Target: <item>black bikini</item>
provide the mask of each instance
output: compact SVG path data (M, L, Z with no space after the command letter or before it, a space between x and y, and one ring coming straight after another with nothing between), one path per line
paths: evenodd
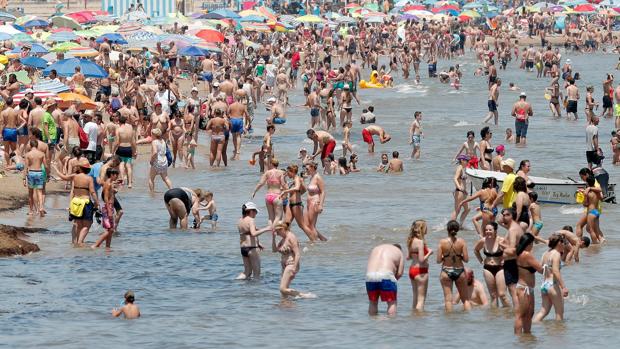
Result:
M484 264L483 269L487 270L493 274L493 276L497 276L496 275L499 271L503 270L503 266L501 265L496 265ZM492 253L487 251L485 247L483 250L483 254L487 257L502 257L503 255L503 250L500 248L497 249L497 251Z

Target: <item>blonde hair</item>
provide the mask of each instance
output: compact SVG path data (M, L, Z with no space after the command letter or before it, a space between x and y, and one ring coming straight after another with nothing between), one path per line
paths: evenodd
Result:
M277 229L282 229L280 228L287 230L289 229L290 224L284 221L280 221L274 226L274 230Z
M277 168L279 166L279 162L276 158L272 158L271 163L273 167Z
M425 220L420 219L413 222L411 226L409 235L407 239L407 246L410 247L412 243L414 238L416 238L420 239L424 241L425 240L425 236L427 232L427 224Z

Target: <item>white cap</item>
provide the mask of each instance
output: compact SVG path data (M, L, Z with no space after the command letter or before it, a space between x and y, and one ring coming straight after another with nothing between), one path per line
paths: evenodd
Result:
M524 92L521 92L520 95L520 97L525 97L528 95Z
M270 97L267 101L268 103L272 103L276 102L276 98L274 97Z
M245 210L256 210L258 214L260 212L257 207L256 204L250 201L249 201L244 204Z
M220 85L218 81L214 81L212 85L215 87L219 87L219 85Z
M198 88L196 87L194 87L190 90L193 92L194 91L198 92Z
M566 61L567 64L570 64L571 62L570 58L569 60L568 58Z
M24 94L33 93L34 93L33 89L29 88L25 90L24 93Z

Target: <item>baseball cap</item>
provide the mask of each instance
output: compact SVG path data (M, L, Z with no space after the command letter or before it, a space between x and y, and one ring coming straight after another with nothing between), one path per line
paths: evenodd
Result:
M190 90L193 92L194 91L198 92L198 88L196 87L194 87Z
M256 204L250 201L248 201L243 205L246 211L247 210L256 210L258 214L260 212L257 207Z
M520 97L527 97L527 94L525 92L521 92L520 95Z
M213 82L213 87L219 87L219 85L220 85L218 81Z

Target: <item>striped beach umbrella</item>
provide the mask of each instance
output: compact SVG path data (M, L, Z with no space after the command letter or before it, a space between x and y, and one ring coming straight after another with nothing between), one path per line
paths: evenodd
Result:
M53 98L58 102L62 101L60 100L62 99L58 98L57 94L52 92L46 91L34 91L33 93L35 97L39 97L40 98L44 101L48 98ZM25 93L26 92L22 91L17 93L13 96L14 105L17 105L22 99L26 98Z
M73 32L61 31L62 32L57 32L52 34L48 36L45 40L49 42L64 42L76 40L78 39L78 36L74 33Z
M47 92L56 94L62 92L71 90L68 86L56 80L45 79L33 85L32 89L36 92Z

